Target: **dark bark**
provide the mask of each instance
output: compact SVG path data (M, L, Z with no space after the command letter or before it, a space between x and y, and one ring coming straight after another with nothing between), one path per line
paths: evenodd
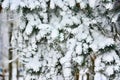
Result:
M16 63L17 67L17 80L19 80L19 68L18 63L19 63L17 59Z
M90 59L91 63L89 70L90 73L87 75L88 79L86 80L94 80L95 73L94 70L95 66L95 62L96 56L93 54L94 55L90 55Z
M75 72L75 80L79 80L79 72L77 72L79 71Z
M11 43L12 33L13 23L10 24L9 35L9 44L10 48L9 49L9 60L12 60L12 52ZM12 80L12 63L13 62L9 63L9 80Z
M0 13L2 10L2 6L0 4Z

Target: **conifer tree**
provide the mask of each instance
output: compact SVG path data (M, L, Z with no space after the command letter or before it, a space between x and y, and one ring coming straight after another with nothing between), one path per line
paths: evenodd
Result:
M8 1L10 0L4 0L2 4L4 8L12 10L16 10L20 14L20 19L17 24L16 28L13 32L12 41L12 45L15 51L20 55L20 59L23 64L25 68L26 76L25 74L26 80L31 80L29 79L36 80L119 80L120 69L120 65L119 60L120 62L119 51L119 12L115 12L114 6L115 2L116 1L110 0L16 0L18 1L14 0Z

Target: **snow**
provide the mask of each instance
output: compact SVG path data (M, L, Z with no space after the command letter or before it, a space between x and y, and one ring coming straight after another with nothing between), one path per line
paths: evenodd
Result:
M89 59L89 54L93 54L97 55L95 61L95 70L94 68L95 73L94 80L108 80L106 76L99 72L101 72L102 71L109 76L113 74L114 74L114 70L119 71L120 61L118 56L114 50L109 51L102 54L99 50L104 48L108 46L115 45L116 43L113 37L109 37L103 34L104 30L109 29L110 32L111 28L112 27L106 26L104 27L104 25L108 25L106 17L109 17L109 14L104 16L101 16L102 13L99 12L101 8L101 6L104 6L105 10L110 9L111 9L112 3L106 4L106 5L101 2L102 1L92 0L50 0L50 4L49 6L47 0L18 0L18 2L15 1L17 0L8 1L10 0L4 0L3 4L3 8L8 8L10 5L10 9L13 10L18 9L18 5L21 9L25 7L31 10L27 10L21 17L25 19L21 19L19 29L15 34L14 32L15 37L13 37L12 44L15 47L15 45L20 52L16 52L16 53L20 53L20 59L26 61L24 62L25 66L25 70L27 74L25 74L26 78L25 80L29 80L34 78L37 80L49 80L47 79L56 80L72 80L74 79L74 75L72 75L72 71L74 71L74 70L73 66L77 66L74 64L78 63L77 69L78 68L79 68L80 76L83 76L83 80L87 79L86 73L90 73L88 66L92 64L91 63ZM91 16L88 17L87 4L91 7L92 11L94 15L91 19ZM29 70L31 69L35 72L41 71L40 75L36 76L31 72L32 76L27 73L27 70ZM75 12L74 10L76 3L80 4L80 8L78 12ZM118 14L116 17L116 15L112 17L112 22L116 22L117 20ZM96 8L96 2L101 3ZM85 58L85 65L81 66L84 60ZM90 47L92 50L91 52L87 52ZM103 30L101 31L97 28L101 27ZM99 53L99 55L96 54ZM112 63L115 62L115 64ZM100 27L99 25L100 22ZM15 49L14 52L15 54Z
M72 52L70 51L66 53L66 56L60 59L60 63L63 64L70 61L71 60L71 56Z
M33 29L32 25L28 24L25 30L26 34L29 35L32 33Z
M84 57L83 56L79 56L74 58L73 57L73 61L77 62L80 66L81 65L83 61Z
M83 2L80 2L81 8L82 9L84 9L86 6L87 5Z
M107 3L105 7L107 7L105 8L111 10L113 8L113 4L111 3L108 3L108 5Z
M21 0L16 0L18 1L14 0L10 0L11 5L10 8L12 10L16 10L20 4Z
M94 34L93 35L94 38L97 37L92 43L90 46L93 50L95 52L99 50L100 49L106 48L104 47L106 46L110 46L108 45L114 44L114 42L112 38L108 38L103 35L102 36L99 32L93 31ZM99 36L99 37L98 38L98 36ZM104 42L103 43L103 41L104 41Z
M41 66L41 63L39 61L39 56L36 55L36 56L33 57L35 58L29 59L29 63L27 63L26 68L28 69L32 69L37 72L38 70L39 72L39 66ZM33 69L33 67L34 67L34 68Z
M67 42L67 48L69 49L68 53L69 51L71 54L71 52L74 48L76 43L76 39L69 39Z
M96 73L95 76L94 80L108 80L105 76L99 73Z
M76 0L77 3L81 2L83 0Z
M68 1L68 2L71 8L72 7L75 5L75 0L72 0Z
M88 34L89 34L88 29L88 27L83 27L86 25L82 25L78 26L78 28L72 30L72 33L77 35L75 37L80 41L81 41L87 38Z
M51 35L52 38L54 39L59 36L59 33L57 29L53 29Z
M88 68L82 68L80 71L81 76L82 75L83 75L87 74L85 73L88 72Z
M93 8L95 8L96 2L96 0L89 0L89 6Z
M64 4L65 3L61 0L53 0L57 3L54 3L59 6L61 8L63 8Z
M76 24L76 25L80 23L80 20L76 17L78 16L72 16L71 18L74 24Z
M55 8L55 5L54 0L51 0L50 3L50 8L53 9Z
M108 79L104 77L102 73L97 74L99 73L97 72L104 71L103 73L108 76L110 76L114 74L116 73L114 72L117 72L119 68L119 65L115 63L117 63L118 60L119 62L119 59L115 52L116 51L111 50L113 51L110 51L105 54L98 57L97 58L95 61L95 73L96 71L95 79L97 80L98 77L102 78L99 80L103 79L104 80L103 78L105 78L105 80L107 79L108 80ZM109 63L109 64L108 65L108 63ZM113 66L113 64L114 64L114 65Z
M110 55L109 56L108 54L104 56L103 59L104 61L108 62L112 62L114 59L114 57Z
M118 17L120 13L116 13L118 14L113 15L112 20L112 22L116 23Z
M2 4L3 9L4 8L8 8L10 6L8 5L12 5L10 7L11 10L15 10L19 8L18 7L20 4L21 0L16 0L18 1L14 0L4 0Z
M39 2L34 0L30 0L26 2L27 5L31 10L37 7L39 4L38 5Z
M106 71L105 71L108 76L109 74L109 76L114 74L113 66L108 66L110 67L107 67Z
M101 63L101 60L102 56L101 56L97 57L97 59L95 61L95 70L96 72L104 69L105 68L105 64Z
M110 62L114 61L114 59L119 60L118 56L116 55L115 51L109 51L111 52L107 52L107 54L104 54L103 59L103 61Z
M10 4L9 0L4 0L2 4L3 9L4 8L8 8L9 6L9 2Z
M60 33L60 41L63 41L64 39L64 34L62 33Z
M82 54L82 47L80 43L78 45L77 43L76 49L75 49L77 54Z
M73 25L73 21L71 20L69 16L65 15L62 20L60 24L61 24L61 26L69 25Z
M20 22L20 28L21 30L25 29L25 20L24 22Z
M70 75L71 73L71 69L70 68L66 68L62 71L65 71L63 72L65 77L68 77L72 75Z

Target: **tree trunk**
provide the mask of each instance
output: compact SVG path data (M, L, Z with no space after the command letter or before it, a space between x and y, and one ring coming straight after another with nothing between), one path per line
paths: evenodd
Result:
M13 23L10 23L10 27L9 31L10 29L9 34L9 47L10 45L9 52L9 60L12 60L12 54L11 41L12 33ZM13 62L9 63L9 80L12 80L12 63Z
M91 64L89 68L89 71L90 73L86 75L89 77L87 80L94 80L95 72L94 71L95 65L95 61L96 57L93 53L93 55L90 55L90 58Z
M17 70L17 80L19 80L19 68L18 63L19 65L18 58L16 62Z

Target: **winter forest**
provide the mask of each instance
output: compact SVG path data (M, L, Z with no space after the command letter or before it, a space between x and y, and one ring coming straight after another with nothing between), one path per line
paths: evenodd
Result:
M120 80L120 0L0 0L0 80Z

